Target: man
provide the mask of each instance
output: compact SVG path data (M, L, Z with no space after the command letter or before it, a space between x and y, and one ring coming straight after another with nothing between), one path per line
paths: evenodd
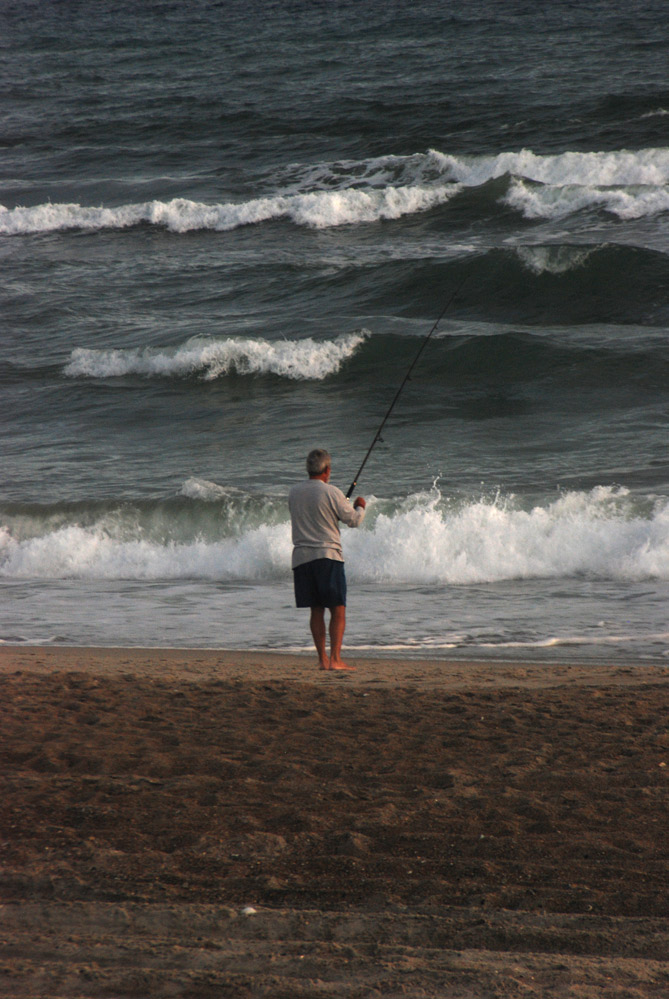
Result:
M331 471L331 456L325 449L315 449L309 453L306 464L309 479L290 489L289 504L292 526L293 553L292 558L296 606L311 608L310 626L321 670L353 670L341 660L341 650L345 628L346 612L346 583L339 525L339 521L356 528L364 519L366 502L363 497L357 497L353 505L338 488L329 483ZM326 651L325 608L329 609L330 657Z

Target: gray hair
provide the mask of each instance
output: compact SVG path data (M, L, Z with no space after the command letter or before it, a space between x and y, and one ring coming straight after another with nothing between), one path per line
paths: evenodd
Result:
M317 476L322 474L327 468L331 466L331 455L326 449L316 448L309 453L306 460L306 466L309 476Z

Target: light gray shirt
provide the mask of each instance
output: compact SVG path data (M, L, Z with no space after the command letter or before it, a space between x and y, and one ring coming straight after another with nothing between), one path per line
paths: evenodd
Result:
M340 521L351 527L358 527L366 514L363 507L355 508L338 488L320 479L309 479L291 488L288 501L292 525L292 539L294 547L292 557L292 568L316 559L326 558L344 562L339 525Z

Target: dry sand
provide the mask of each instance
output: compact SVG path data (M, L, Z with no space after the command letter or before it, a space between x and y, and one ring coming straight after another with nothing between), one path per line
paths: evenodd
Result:
M2 869L0 997L83 997L315 997L659 997L669 997L669 667L357 660L356 674L318 673L310 657L211 651L2 647L0 651L1 782L0 841Z

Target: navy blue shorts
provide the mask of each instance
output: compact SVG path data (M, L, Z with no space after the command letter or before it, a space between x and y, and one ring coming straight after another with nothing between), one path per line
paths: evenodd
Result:
M313 607L317 606L329 608L346 605L346 580L343 562L325 558L321 558L299 565L293 570L296 607Z

